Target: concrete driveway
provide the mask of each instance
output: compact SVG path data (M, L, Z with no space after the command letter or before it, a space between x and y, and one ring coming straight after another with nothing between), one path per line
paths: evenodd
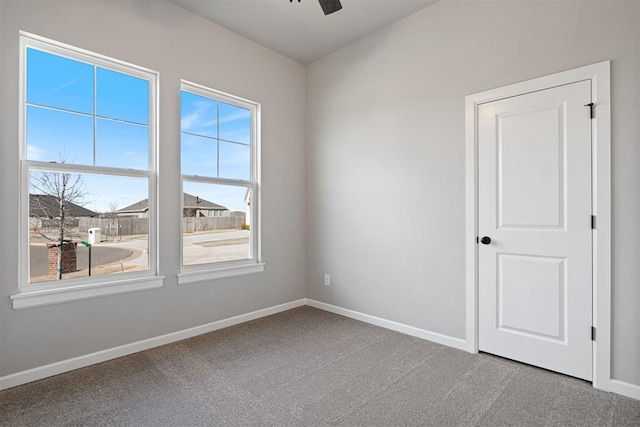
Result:
M185 234L184 239L183 257L185 265L191 265L230 260L245 259L249 257L249 240L250 232L246 230L224 230L212 232ZM109 274L121 271L143 270L148 268L148 241L145 236L132 236L121 241L113 242L105 241L92 247L92 269L102 266L106 268L94 270L94 274ZM47 272L47 247L41 243L30 246L30 276L32 280L38 278L46 280ZM88 248L78 244L77 249L77 270L86 270L88 266Z
M185 234L183 238L183 265L189 265L206 264L206 263L232 260L245 259L249 258L249 240L250 232L247 230L228 230L230 231L193 234Z

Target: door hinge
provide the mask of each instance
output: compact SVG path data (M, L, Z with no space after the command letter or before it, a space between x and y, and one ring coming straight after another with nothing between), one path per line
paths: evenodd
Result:
M590 108L590 118L593 119L596 117L595 106L596 105L592 102L588 104L583 105Z
M595 230L596 228L596 216L592 215L591 218L591 229Z
M593 325L591 328L591 339L592 341L596 341L596 329Z

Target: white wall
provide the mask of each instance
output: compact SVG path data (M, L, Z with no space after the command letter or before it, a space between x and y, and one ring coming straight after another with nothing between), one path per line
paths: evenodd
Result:
M640 210L639 53L640 3L634 2L440 2L308 66L307 78L307 147L308 195L307 297L457 338L465 338L464 96L469 94L609 59L612 63L613 225L613 378L640 385L640 263L638 257L640 246ZM322 284L322 273L331 273L331 287Z
M0 330L2 337L0 376L226 318L305 297L305 67L198 17L179 7L164 1L131 2L127 1L22 1L1 3L1 78L2 144L0 149L1 199L0 235L2 239L0 294ZM23 30L149 68L160 72L160 264L160 273L166 275L165 286L160 289L18 311L13 310L8 297L17 292L18 192L15 184L18 179L18 30ZM181 78L262 103L263 147L263 252L266 268L265 273L190 285L177 285L180 240L179 91Z

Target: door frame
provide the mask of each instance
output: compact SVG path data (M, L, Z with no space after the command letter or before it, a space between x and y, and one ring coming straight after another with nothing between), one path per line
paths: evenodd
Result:
M592 215L596 215L596 229L592 231L593 293L593 324L596 328L596 341L592 342L593 366L593 387L609 391L611 376L610 358L611 330L611 134L610 60L482 92L465 96L465 160L466 182L466 347L468 352L479 353L478 334L478 245L476 240L478 233L478 109L481 104L586 80L590 80L592 84L592 101L595 105L595 118L591 121L592 129Z

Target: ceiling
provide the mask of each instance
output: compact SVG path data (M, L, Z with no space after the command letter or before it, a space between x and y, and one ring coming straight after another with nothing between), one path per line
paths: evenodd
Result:
M291 2L287 0L171 0L172 2L232 31L284 55L303 64L308 64L369 34L436 2L438 0L341 0L343 9L325 17L318 0L295 0Z

